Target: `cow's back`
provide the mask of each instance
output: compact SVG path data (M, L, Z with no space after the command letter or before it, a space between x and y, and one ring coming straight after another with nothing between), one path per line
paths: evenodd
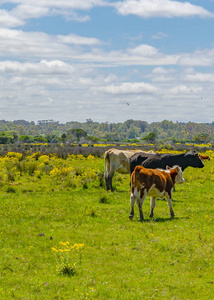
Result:
M171 158L171 155L167 154L160 155L160 154L153 157L149 157L140 164L146 168L156 169L158 168L162 169L166 169L167 166L172 167L174 165L170 158Z
M130 174L131 172L131 175L134 170L136 166L140 165L144 164L142 163L148 159L152 159L157 156L159 156L159 154L151 153L147 152L143 152L141 153L136 153L131 156L129 160L130 166Z
M170 191L173 185L172 179L171 178L170 173L164 170L154 169L150 168L150 169L145 168L142 166L136 166L132 174L131 179L132 177L132 181L131 183L133 187L137 187L139 191L142 186L148 191L152 188L153 184L156 187L154 188L158 190L161 192L165 190Z
M113 148L108 150L105 153L105 162L107 169L108 170L112 170L112 172L119 171L117 172L122 173L124 174L129 173L129 158L135 153L140 151L142 150L122 150Z

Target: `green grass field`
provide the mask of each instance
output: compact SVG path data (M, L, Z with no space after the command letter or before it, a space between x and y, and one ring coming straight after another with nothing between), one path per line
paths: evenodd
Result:
M177 185L173 197L173 206L175 218L170 218L167 202L158 199L153 219L149 219L150 203L148 196L143 207L145 221L140 223L137 205L135 209L135 215L132 221L128 219L130 207L129 175L116 174L113 180L116 191L112 193L105 191L103 179L104 163L103 159L91 157L71 156L64 160L51 156L32 155L24 158L11 152L8 156L0 159L0 195L1 199L0 222L0 299L49 299L162 299L214 299L214 240L213 236L214 226L214 159L206 162L203 169L188 168L184 172L185 184Z

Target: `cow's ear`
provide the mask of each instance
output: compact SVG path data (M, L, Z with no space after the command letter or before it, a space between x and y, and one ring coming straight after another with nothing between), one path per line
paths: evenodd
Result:
M180 169L180 167L178 166L176 166L176 172L179 173Z
M167 164L166 168L167 170L171 169Z

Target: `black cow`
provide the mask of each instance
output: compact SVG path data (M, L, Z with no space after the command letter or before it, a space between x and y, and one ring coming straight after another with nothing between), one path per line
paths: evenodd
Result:
M167 166L172 167L176 165L180 166L183 172L189 166L197 168L203 168L204 166L203 162L201 160L198 155L198 153L194 151L189 152L177 155L169 154L171 153L163 154L158 154L160 153L154 154L146 155L139 153L137 153L131 156L129 162L130 160L130 171L131 175L137 165L141 165L146 168L154 169L158 168L162 169L166 169Z

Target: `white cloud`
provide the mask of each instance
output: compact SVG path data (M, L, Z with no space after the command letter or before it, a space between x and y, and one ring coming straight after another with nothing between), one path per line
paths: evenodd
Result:
M142 34L141 34L137 36L130 36L126 34L125 33L123 38L131 41L137 41L142 40L143 36Z
M3 28L0 31L0 55L3 57L13 57L14 60L18 58L25 58L48 59L52 60L54 58L59 60L68 59L75 60L82 64L86 64L86 62L102 63L98 66L109 66L154 65L170 65L193 66L209 66L213 65L214 59L214 49L207 49L190 53L182 53L167 55L169 54L162 53L156 48L150 45L142 44L135 47L124 50L106 52L94 47L106 45L104 43L96 38L80 36L74 34L53 36L42 32L25 32L21 30L14 30Z
M128 54L140 56L146 57L150 57L158 55L159 53L158 49L155 48L149 45L141 44L143 45L140 45L134 48L130 49L127 50Z
M61 61L50 61L42 60L41 62L37 63L23 63L11 61L0 61L0 71L1 73L10 74L37 74L41 75L48 74L71 74L75 71L74 67L71 66Z
M159 75L164 75L169 73L170 72L166 69L162 67L156 67L153 71L152 69L152 74Z
M32 57L53 56L62 53L69 53L68 48L64 45L58 42L54 36L50 36L44 33L40 32L24 32L19 30L0 29L0 38L1 42L0 47L0 56L27 57Z
M8 11L0 9L0 28L4 27L9 28L23 25L24 23L21 19L8 13Z
M212 66L214 63L214 48L212 49L198 50L192 53L184 54L180 55L180 57L178 60L178 65L185 66L190 66L188 67L195 66Z
M159 32L151 37L154 39L160 39L168 37L168 35L162 32Z
M158 51L158 49L149 45L139 45L139 46L125 50L119 50L115 51L105 52L97 48L93 48L91 52L83 53L79 53L78 59L82 61L100 62L106 67L115 66L147 65L176 65L177 61L180 57L180 55L170 55L164 54Z
M12 3L17 5L11 10L9 11L4 10L0 10L0 27L5 27L10 28L24 25L25 21L32 18L39 18L47 16L56 15L60 15L64 16L66 20L74 20L80 22L85 22L90 20L90 16L82 16L75 11L76 10L88 11L95 6L102 6L109 5L101 0L58 0L60 1L54 0L40 0L36 1L30 0L12 0L8 1L2 1L2 3Z
M88 15L84 16L83 16L72 10L62 9L56 9L54 8L50 10L49 15L52 16L60 16L60 15L64 17L67 21L73 21L82 22L86 22L90 20L90 17Z
M5 3L13 3L19 5L26 5L42 7L54 7L58 8L71 9L88 10L94 7L94 6L98 6L105 5L105 2L101 0L68 0L36 0L38 1L30 0L6 0L2 2Z
M174 94L174 95L178 96L178 95L183 97L183 95L189 95L193 96L194 95L202 92L202 87L196 86L192 86L178 85L180 86L175 86L170 89L169 90L170 95Z
M191 82L208 83L213 83L214 81L214 73L195 73L193 74L187 74L185 77L186 80Z
M119 85L112 85L101 87L93 88L92 90L95 92L100 91L98 92L103 92L109 94L117 95L121 95L125 94L127 95L134 94L155 93L157 92L157 88L154 86L153 86L150 84L142 82L138 82L134 83L127 82Z
M74 34L71 34L66 36L58 35L57 37L58 41L62 43L68 44L81 45L88 45L90 46L98 44L103 44L99 40L95 38L91 38L78 36Z
M75 60L82 64L86 64L86 62L95 63L101 63L97 66L109 66L154 65L164 65L199 66L212 66L214 62L214 49L198 50L192 53L185 53L169 54L161 53L159 49L147 44L142 44L126 50L121 50L106 52L100 48L106 44L96 38L80 36L74 34L53 36L42 32L25 32L21 30L13 30L4 28L0 28L0 55L3 57L12 57L14 60L20 58L26 59L28 58L45 59L56 60L70 59Z
M208 17L214 17L214 13L208 11L202 7L191 4L187 2L182 2L167 0L125 0L122 2L118 2L113 4L121 15L126 15L133 14L142 17L146 18L153 17L165 17L169 18L176 17L189 17L193 16Z
M16 7L11 11L11 15L18 17L18 18L23 20L27 19L36 18L40 18L45 16L48 14L49 10L47 7L43 7L33 4L32 5L26 4L21 4Z
M63 58L70 57L74 54L78 56L81 55L81 50L74 48L80 46L96 45L101 43L98 39L85 37L81 37L76 35L61 36L52 36L42 32L24 32L20 30L0 29L0 56L11 56L16 58L37 57L47 57L49 58L54 57L58 57Z
M177 73L174 68L173 70L172 68L167 69L163 67L158 67L154 69L153 69L151 73L147 77L151 79L154 82L170 83L172 84L178 80L177 76L179 75Z
M74 20L80 22L85 22L90 20L90 17L86 15L87 16L82 16L80 15L72 9L55 6L41 6L37 4L39 3L32 3L32 5L26 4L22 4L15 7L10 13L12 15L23 20L25 20L33 18L39 18L47 16L58 15L62 15L67 21Z

